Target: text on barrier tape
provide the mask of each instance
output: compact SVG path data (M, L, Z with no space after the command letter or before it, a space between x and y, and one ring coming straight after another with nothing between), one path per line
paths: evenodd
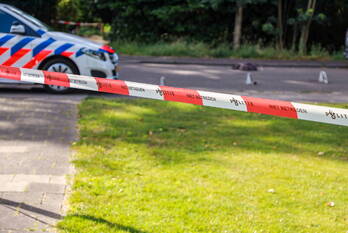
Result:
M139 97L169 101L188 103L247 112L251 112L277 116L319 122L338 125L348 126L348 109L344 109L320 106L284 101L266 99L202 91L188 89L154 85L118 80L114 80L77 75L51 72L10 67L0 65L0 78L4 78L41 84L54 85L80 89L117 94Z

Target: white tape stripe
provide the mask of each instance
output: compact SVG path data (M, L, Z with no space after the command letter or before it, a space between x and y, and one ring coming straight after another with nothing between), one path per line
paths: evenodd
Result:
M20 68L21 74L21 81L29 82L34 83L44 84L44 75L42 71L38 70L33 70Z
M297 111L298 119L319 122L323 122L331 124L339 125L348 126L348 110L344 109L333 108L321 106L317 106L305 104L296 103L292 102L293 105Z
M69 74L66 76L68 76L70 84L70 87L73 88L88 90L94 91L98 91L98 88L97 83L95 78L86 76L82 76L78 75Z
M294 107L297 113L298 119L320 122L338 125L348 126L348 109L343 109L303 104L292 102L283 102L277 107L287 109L290 103ZM241 111L249 111L245 104L244 97L219 93L201 91L197 91L201 96L204 106L208 106L231 109ZM129 91L129 95L139 97L164 100L163 93L158 85L154 85L132 82L125 81ZM86 90L98 91L98 87L95 78L86 76L72 75L68 75L71 87ZM20 68L21 74L21 80L24 81L43 84L44 82L44 76L42 71L26 69ZM266 106L266 110L274 100L258 99L258 101L253 101L251 104L252 108L250 111L268 114L264 112ZM6 73L7 67L1 66L4 77L11 77ZM187 94L191 93L193 90L187 90ZM56 74L50 71L50 73L53 77ZM174 90L173 95L179 95ZM271 115L277 115L275 112ZM179 96L183 96L181 92ZM180 89L182 92L184 89Z
M81 22L77 22L67 21L57 20L59 21L55 21L60 24L71 25L87 26L97 26L101 24L99 23L95 23Z
M241 96L233 95L218 93L202 91L198 91L202 98L203 104L205 106L209 106L213 107L229 109L246 112L247 108L244 101Z
M162 93L160 90L160 87L157 85L153 85L140 83L125 81L125 82L128 87L130 97L131 96L141 97L146 98L162 100L164 100L164 96L163 98Z

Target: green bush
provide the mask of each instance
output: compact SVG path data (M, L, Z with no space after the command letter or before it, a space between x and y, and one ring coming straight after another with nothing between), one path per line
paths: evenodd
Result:
M113 47L117 49L121 54L136 55L159 56L171 56L194 57L204 57L227 58L248 58L271 59L283 59L287 60L292 59L317 60L330 60L328 59L340 60L344 59L343 54L343 50L339 52L331 53L319 46L312 46L312 48L306 56L300 56L297 52L289 50L280 50L271 45L267 46L257 45L259 44L254 45L250 43L244 44L237 50L232 49L230 45L226 43L222 43L216 46L201 42L191 42L180 40L173 42L142 43L138 42L122 40L117 40L112 43Z
M87 37L95 35L100 35L102 34L98 28L94 27L80 27L80 29L78 33L81 36L85 36Z

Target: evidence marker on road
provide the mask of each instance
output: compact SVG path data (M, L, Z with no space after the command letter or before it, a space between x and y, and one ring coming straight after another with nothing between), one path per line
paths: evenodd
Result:
M320 83L327 84L329 83L328 78L328 76L326 72L324 71L320 71L318 81Z
M257 82L253 80L252 76L250 72L248 72L246 76L246 79L245 84L248 85L257 85Z
M162 76L160 78L160 84L161 86L165 86L165 78L166 77Z

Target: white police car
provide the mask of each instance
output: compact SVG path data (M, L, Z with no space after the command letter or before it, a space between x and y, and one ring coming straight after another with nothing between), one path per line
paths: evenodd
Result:
M0 4L0 65L52 71L77 74L112 79L117 79L118 57L112 48L106 45L101 45L80 37L67 33L51 31L46 25L33 17L14 7L4 4ZM67 92L68 88L51 85L45 87L48 91L59 93ZM18 83L17 81L9 80L0 78L0 83Z

